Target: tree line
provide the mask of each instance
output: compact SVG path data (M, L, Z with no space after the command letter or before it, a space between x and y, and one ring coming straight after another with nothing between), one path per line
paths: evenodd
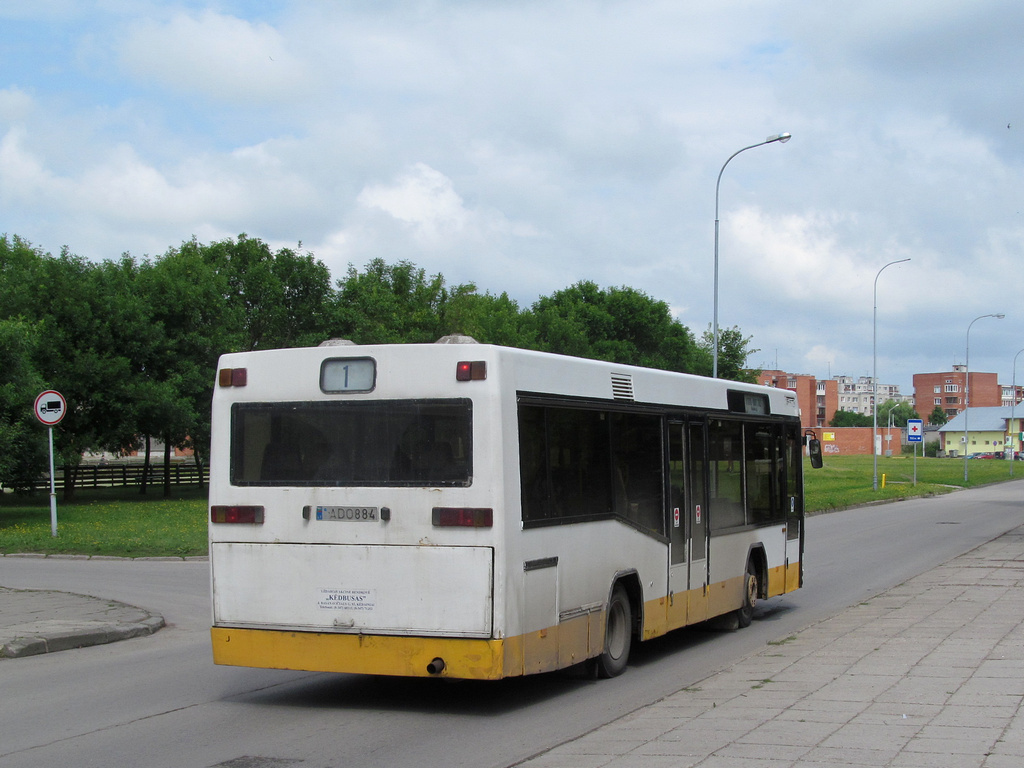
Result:
M902 428L906 428L908 420L921 418L915 408L907 403L898 403L892 398L878 405L876 416L847 411L837 410L829 423L830 427L871 427L876 423L883 427L889 424ZM929 424L946 424L946 416L941 407L937 407L929 418Z
M697 337L673 317L667 304L629 287L603 288L584 280L522 307L505 293L480 292L471 282L454 285L406 261L371 260L361 271L350 265L345 276L334 281L327 267L310 253L286 248L273 251L265 242L245 235L203 245L194 238L153 258L122 257L97 263L63 250L56 257L15 236L0 236L0 485L24 491L47 469L46 435L31 410L35 396L46 388L61 391L69 406L59 426L59 456L66 470L78 466L84 451L144 452L148 463L150 439L159 438L165 446L164 465L169 469L170 447L191 448L200 466L209 455L211 401L217 358L225 352L315 345L328 338L346 338L360 344L432 342L449 333L466 333L478 341L710 376L712 340L710 328ZM721 377L754 382L756 373L744 369L751 340L735 328L720 330L719 371ZM74 483L66 483L65 494L73 493Z

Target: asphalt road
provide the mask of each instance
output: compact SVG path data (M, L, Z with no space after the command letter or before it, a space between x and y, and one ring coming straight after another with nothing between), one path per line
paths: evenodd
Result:
M273 768L286 765L376 768L451 766L506 767L692 684L777 640L905 580L1024 523L1024 480L945 496L864 508L810 518L807 528L807 586L799 592L761 603L753 626L738 632L683 631L636 647L627 674L609 681L580 680L557 674L490 683L380 678L215 667L210 660L208 570L205 562L100 561L0 558L0 585L15 588L59 589L114 599L160 612L169 625L151 637L48 655L0 661L0 766L106 766Z

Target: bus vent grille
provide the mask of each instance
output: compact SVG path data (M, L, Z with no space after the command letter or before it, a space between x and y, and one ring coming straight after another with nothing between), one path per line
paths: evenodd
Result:
M619 400L627 400L634 401L633 383L631 375L625 374L611 374L611 378L613 398Z

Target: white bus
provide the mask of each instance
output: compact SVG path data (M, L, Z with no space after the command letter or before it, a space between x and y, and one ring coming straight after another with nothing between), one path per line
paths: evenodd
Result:
M213 405L209 533L215 663L240 666L390 675L490 679L546 672L586 662L605 678L625 670L632 642L732 613L742 627L750 623L754 603L801 587L803 542L802 439L796 396L792 391L477 343L466 337L446 337L436 344L355 346L339 341L315 347L236 353L221 357Z

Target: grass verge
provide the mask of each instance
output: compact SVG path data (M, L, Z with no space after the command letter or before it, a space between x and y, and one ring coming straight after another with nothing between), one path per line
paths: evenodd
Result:
M140 496L137 489L80 489L73 502L65 503L58 495L57 506L58 536L52 537L48 494L41 494L29 497L0 494L0 553L78 554L129 557L182 556L207 555L207 495L196 487L176 489L172 498L163 498L161 487L150 488L147 496Z
M968 482L964 483L964 463L962 459L917 457L915 485L915 459L911 456L878 457L878 491L873 490L874 480L874 457L865 455L826 457L822 469L814 470L805 460L805 509L808 514L831 511L878 501L893 501L902 499L948 493L959 489L1024 478L1024 463L1018 461L1013 467L1014 476L1010 475L1010 462L998 460L968 460Z

